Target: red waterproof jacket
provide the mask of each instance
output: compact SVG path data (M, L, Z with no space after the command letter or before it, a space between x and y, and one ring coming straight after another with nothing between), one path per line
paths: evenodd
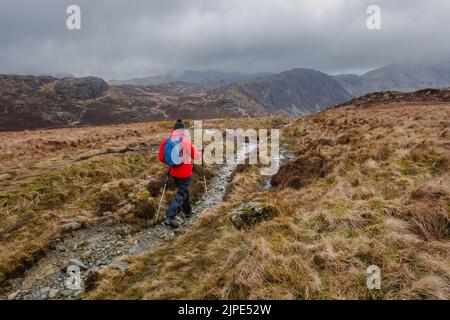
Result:
M170 173L173 177L180 178L187 178L192 176L192 171L193 167L192 160L198 160L202 158L202 153L197 150L185 133L183 129L173 130L170 136L171 140L183 135L183 140L181 141L181 145L184 158L184 163L179 166L174 168L170 168ZM160 145L158 157L161 162L165 164L164 153L164 148L166 144L166 138ZM188 150L188 153L185 151Z

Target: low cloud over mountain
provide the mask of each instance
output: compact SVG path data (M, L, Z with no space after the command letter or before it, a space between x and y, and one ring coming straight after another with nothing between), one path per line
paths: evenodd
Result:
M406 59L428 61L441 59L450 56L450 42L446 41L450 28L448 21L450 2L446 0L420 1L395 0L380 0L375 3L381 8L382 30L370 32L366 27L367 7L374 2L367 0L346 0L324 1L300 0L213 0L173 0L165 1L133 0L133 4L121 0L77 1L82 13L81 30L67 30L66 25L66 8L74 2L66 0L2 0L0 14L0 73L17 74L73 74L77 76L97 76L107 79L125 79L165 73L171 70L179 72L187 70L215 70L240 73L279 72L298 67L311 68L332 74L351 73L365 71L393 62L402 62Z

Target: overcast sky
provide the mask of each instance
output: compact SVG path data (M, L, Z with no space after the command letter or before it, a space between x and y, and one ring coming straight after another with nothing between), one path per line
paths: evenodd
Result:
M435 61L450 57L450 0L444 0L276 0L163 0L0 0L0 73L69 73L79 76L93 75L119 79L144 76L172 71L193 70L209 70L251 72L275 72L298 67L308 67L330 73L361 72L392 62L411 60ZM382 31L369 31L366 26L366 10L369 4L379 5L382 15ZM66 7L74 3L81 7L81 30L67 30L66 25Z

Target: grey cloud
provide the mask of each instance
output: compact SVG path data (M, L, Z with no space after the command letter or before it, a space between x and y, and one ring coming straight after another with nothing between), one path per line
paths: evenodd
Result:
M310 67L332 73L367 70L391 62L410 60L437 60L449 57L450 51L448 14L450 10L450 2L446 0L419 1L397 0L174 0L157 1L126 0L2 0L0 14L0 73L71 73L77 75L97 75L106 78L125 78L152 74L173 70L209 70L249 72L278 71L296 67ZM69 4L78 4L82 10L82 31L70 31L65 28L66 9ZM365 27L366 9L369 4L378 4L382 10L382 31L370 31Z

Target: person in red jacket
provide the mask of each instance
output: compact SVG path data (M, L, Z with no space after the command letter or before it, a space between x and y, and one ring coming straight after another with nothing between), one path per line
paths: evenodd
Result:
M180 165L176 167L169 167L171 176L172 176L178 189L176 194L170 203L166 211L166 219L165 224L173 228L178 228L179 224L175 218L181 208L182 208L186 217L189 218L192 216L192 211L189 199L189 187L192 181L192 173L193 167L192 160L198 160L202 158L202 153L198 151L187 136L185 131L185 127L182 120L178 119L175 124L174 129L169 137L172 139L182 136L181 146L184 162ZM160 145L158 158L162 163L166 163L164 156L164 149L167 143L166 138Z

